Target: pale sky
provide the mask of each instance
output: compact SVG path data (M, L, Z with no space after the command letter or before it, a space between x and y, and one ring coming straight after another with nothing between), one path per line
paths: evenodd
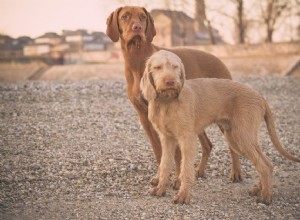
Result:
M47 32L55 32L60 33L64 29L69 29L73 30L80 29L86 29L92 31L105 31L106 27L106 19L111 12L121 5L118 0L112 1L114 0L0 0L0 34L6 34L15 37L27 35L33 37L37 37ZM144 5L143 1L130 1L136 4L139 2Z
M155 8L167 8L178 10L182 10L190 16L193 17L194 13L194 0L186 0L186 5L181 5L183 1L179 0L166 1L158 0L94 0L0 0L0 34L4 34L9 35L15 38L21 36L28 36L35 38L42 35L46 32L55 32L60 34L62 30L69 30L86 29L89 31L100 31L105 32L106 28L106 19L112 11L113 11L118 7L125 5L120 2L125 2L129 5L136 5L145 7L149 11ZM230 24L222 19L218 19L221 23L218 25L214 24L220 31L226 27L224 32L222 34L225 40L229 43L232 36L230 32ZM217 1L219 2L207 1L207 3L215 5L217 3L218 7L224 8L226 1ZM216 20L220 16L215 17L214 14L212 21Z
M164 8L164 1L158 0L118 0L39 0L0 0L0 34L6 34L14 37L25 36L37 37L47 32L54 32L61 33L62 30L67 29L75 30L78 29L86 29L90 31L101 31L105 32L106 28L106 19L112 11L113 11L118 7L123 6L122 2L125 2L129 5L136 5L146 7L149 11L155 8ZM181 2L172 0L170 6L171 10L174 5L178 8L182 8L175 2ZM190 0L191 4L189 5L193 8L194 4L194 0ZM193 10L191 10L191 16L193 16Z
M125 5L120 2L125 2L129 5L136 5L145 7L149 11L155 8L168 8L178 10L182 10L190 16L193 17L194 13L194 0L185 0L186 4L182 5L183 1L179 0L166 1L158 0L96 0L0 0L0 34L5 34L16 38L20 36L28 36L35 38L42 35L46 32L55 32L59 34L64 30L69 30L86 29L89 31L100 31L105 32L106 28L106 19L112 11L113 11L118 7ZM228 33L229 28L227 23L225 33L222 33L223 37ZM221 0L219 0L217 5L220 7L224 7ZM224 27L223 21L221 18L221 24L217 28ZM213 4L213 1L207 1L207 3ZM229 32L229 37L231 36Z
M54 32L61 34L61 30L69 30L86 29L89 31L100 31L105 32L106 28L106 19L112 11L118 7L123 6L120 2L125 2L129 5L136 5L145 7L149 11L155 8L167 8L178 10L182 10L193 18L194 12L194 0L174 0L170 1L154 0L84 0L0 0L0 34L4 34L9 35L15 38L21 36L28 36L35 38L42 35L46 32ZM228 4L229 0L207 1L206 2L207 10L207 15L215 28L219 30L224 40L229 43L234 43L234 26L232 21L229 17L220 16L215 9L226 10L227 14L234 14L235 8L233 4ZM257 18L253 13L258 11L258 7L254 3L260 1L245 0L245 7L250 8L257 8L246 13L248 17ZM284 29L280 32L276 32L274 37L283 40L282 36L284 36L291 31L288 25L283 25ZM253 28L254 35L261 36L257 34L257 29ZM294 21L296 27L299 22L299 18ZM181 6L182 2L188 3ZM284 40L290 40L289 36Z

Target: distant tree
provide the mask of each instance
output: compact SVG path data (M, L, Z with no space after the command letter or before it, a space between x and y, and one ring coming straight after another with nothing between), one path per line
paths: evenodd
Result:
M186 11L186 10L190 3L190 0L164 0L163 3L163 7L168 10L185 11Z
M273 42L273 34L275 30L275 29L279 27L278 20L279 22L280 18L284 16L289 10L291 0L265 0L261 1L261 12L262 18L266 28L266 36L267 36L265 40L267 42Z
M204 32L206 31L205 20L206 22L206 17L205 4L204 0L195 0L195 11L194 20L195 18L194 27L196 32Z
M235 13L231 14L229 14L222 9L224 8L217 8L213 10L215 11L221 15L225 16L229 18L234 22L235 28L237 32L238 39L238 43L243 44L245 43L246 33L247 25L247 21L245 17L244 8L244 0L227 0L226 2L234 4L236 11L235 9Z
M195 14L194 16L195 22L194 24L195 32L208 32L212 44L216 44L215 39L213 33L213 32L210 21L207 19L206 12L206 8L205 1L203 0L195 0Z
M295 3L296 1L297 12L296 13L298 17L299 20L300 18L300 0L296 0ZM298 24L297 31L298 39L300 39L300 21Z
M244 17L244 4L243 0L235 0L237 4L237 9L238 19L237 19L239 34L239 42L243 44L244 42L245 44L245 34L247 26Z
M240 44L244 44L245 42L245 37L247 25L247 23L245 19L244 12L244 0L231 0L236 6L236 16L234 17L234 21L236 25L238 33L238 41Z

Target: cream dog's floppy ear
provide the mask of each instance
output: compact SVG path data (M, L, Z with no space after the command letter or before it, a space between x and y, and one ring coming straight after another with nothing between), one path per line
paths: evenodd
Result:
M142 93L144 97L147 101L150 101L155 99L157 95L156 93L155 86L151 71L150 70L150 63L149 60L146 64L146 67L143 76L141 80L140 86Z
M110 36L110 38L113 42L117 42L119 39L119 32L118 19L118 15L122 8L121 6L120 8L118 8L113 12L110 15L107 19L107 23L106 21L107 26L106 33L109 38Z
M180 58L180 73L181 87L183 87L185 80L186 76L185 75L185 70L184 65L181 60Z

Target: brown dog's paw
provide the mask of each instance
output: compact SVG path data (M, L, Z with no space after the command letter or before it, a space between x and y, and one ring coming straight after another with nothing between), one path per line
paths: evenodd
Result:
M149 195L155 196L159 196L159 197L167 195L166 194L166 189L162 187L158 188L160 187L155 187L151 189L150 189L149 193L151 194Z
M231 181L235 183L240 182L243 180L242 175L243 174L239 171L237 172L233 172L233 170L230 175L230 177Z
M150 184L153 186L157 186L159 182L159 179L157 177L153 177L150 181Z
M191 196L187 194L183 193L177 193L173 198L173 203L178 204L189 204L190 202Z
M175 190L179 190L179 189L181 185L181 180L180 182L179 178L175 178L173 182L173 189Z

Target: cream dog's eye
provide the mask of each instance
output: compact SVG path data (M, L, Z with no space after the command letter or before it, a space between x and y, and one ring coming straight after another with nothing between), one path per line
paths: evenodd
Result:
M177 65L172 65L173 69L177 69L179 66Z
M162 68L162 66L160 65L158 66L154 66L153 69L157 70L161 70Z

